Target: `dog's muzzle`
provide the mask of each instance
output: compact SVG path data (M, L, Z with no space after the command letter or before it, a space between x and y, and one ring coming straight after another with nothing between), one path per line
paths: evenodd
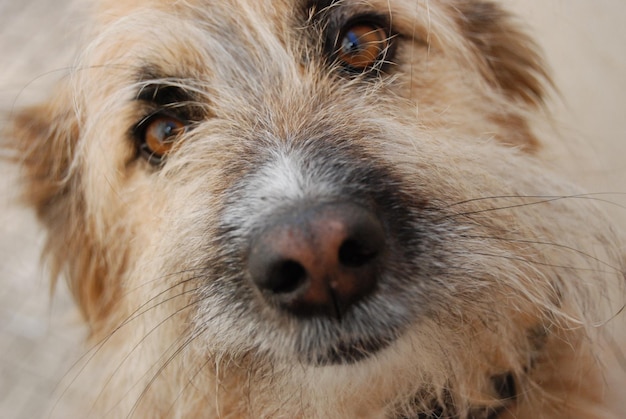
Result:
M320 140L311 148L294 148L285 152L251 154L247 160L263 162L249 168L229 190L217 235L222 253L209 261L209 277L218 279L208 284L204 295L228 304L230 312L215 312L226 320L251 325L249 341L255 341L262 352L267 350L279 357L294 356L307 363L320 364L355 362L368 357L391 344L428 308L429 282L423 271L433 272L439 262L433 255L439 250L438 234L429 231L434 225L425 218L425 205L385 160L375 158L355 146L344 144L326 148Z

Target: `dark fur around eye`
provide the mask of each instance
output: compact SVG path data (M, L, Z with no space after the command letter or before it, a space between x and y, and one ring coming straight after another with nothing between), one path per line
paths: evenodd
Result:
M142 157L155 166L160 166L165 162L167 155L175 148L181 137L191 126L207 117L206 109L189 90L184 88L184 80L168 77L160 77L150 76L149 79L155 79L155 83L145 82L136 94L135 101L141 109L139 119L130 130L130 135L134 142L137 150L137 156ZM171 128L171 132L166 131L167 127Z

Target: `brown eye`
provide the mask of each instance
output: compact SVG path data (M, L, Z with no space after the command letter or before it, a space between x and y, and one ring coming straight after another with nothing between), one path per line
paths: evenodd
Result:
M169 115L155 115L140 124L141 134L141 141L140 148L143 155L153 164L159 164L168 153L171 152L181 134L184 133L186 126L184 122L177 118Z
M336 54L341 63L350 68L361 71L375 66L384 57L385 53L389 46L389 36L387 32L379 26L372 24L359 23L348 27L341 33Z

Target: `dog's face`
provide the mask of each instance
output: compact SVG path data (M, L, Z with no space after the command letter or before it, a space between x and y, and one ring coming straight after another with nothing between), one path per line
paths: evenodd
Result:
M581 369L562 372L590 356L581 346L602 288L621 275L600 266L613 263L607 230L584 201L558 198L573 192L554 179L537 157L543 98L548 81L532 43L493 2L461 0L419 2L415 0L276 1L258 0L164 2L102 3L93 39L75 71L49 103L18 116L14 136L21 139L28 198L50 231L49 252L55 273L64 272L96 338L106 338L102 347L138 359L116 358L106 381L116 407L133 411L218 415L462 417L492 418L499 414L537 415L538 409L561 418L570 393L594 399L580 388ZM587 370L589 383L595 383L597 372Z

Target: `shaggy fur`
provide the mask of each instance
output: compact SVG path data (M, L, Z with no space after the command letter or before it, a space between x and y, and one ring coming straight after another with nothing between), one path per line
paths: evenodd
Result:
M81 416L111 417L458 418L610 418L612 414L600 344L621 304L625 262L611 228L591 198L557 177L540 155L550 130L543 104L551 84L533 43L499 5L487 0L363 0L318 1L254 0L186 1L140 0L99 2L92 37L69 78L60 84L49 102L18 114L9 135L25 174L25 197L48 230L47 255L54 277L65 276L90 328L93 347L69 381L93 390ZM374 273L376 287L363 298L332 313L292 313L255 285L250 267L251 250L273 225L301 208L315 208L330 203L363 207L380 219L386 248ZM351 27L360 24L383 32L382 48L363 69L348 66L337 52ZM145 122L164 113L187 125L162 162L142 152Z

